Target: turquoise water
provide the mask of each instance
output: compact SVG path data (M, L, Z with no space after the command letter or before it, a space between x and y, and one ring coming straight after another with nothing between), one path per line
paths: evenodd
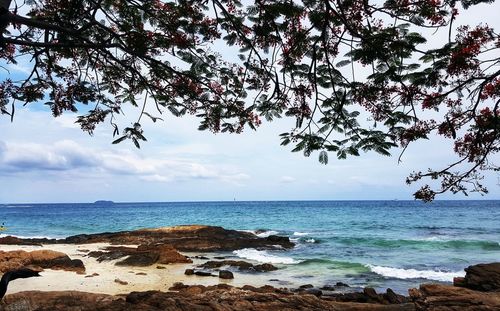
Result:
M272 278L283 275L283 283L326 285L340 281L356 286L390 287L400 292L426 281L450 282L454 276L463 275L463 269L469 265L486 262L500 261L500 201L436 201L430 204L412 201L275 201L271 202L194 202L172 203L121 203L112 205L86 204L54 204L0 205L0 223L4 222L8 230L1 233L24 237L62 237L84 233L93 233L185 224L199 224L216 225L239 230L266 230L260 235L277 234L288 236L298 244L293 250L268 252L248 249L226 255L277 264L282 268Z

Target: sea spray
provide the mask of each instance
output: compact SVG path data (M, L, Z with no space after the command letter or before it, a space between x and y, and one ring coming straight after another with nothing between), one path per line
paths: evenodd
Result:
M237 256L246 259L252 260L264 263L279 264L297 264L301 262L290 257L279 256L270 254L266 251L261 251L251 248L244 248L246 249L241 249L232 252Z
M381 275L385 277L401 279L425 279L446 282L452 282L454 277L461 277L465 276L465 271L458 271L452 272L446 271L426 270L406 269L389 267L372 265L366 265L373 272L377 274Z

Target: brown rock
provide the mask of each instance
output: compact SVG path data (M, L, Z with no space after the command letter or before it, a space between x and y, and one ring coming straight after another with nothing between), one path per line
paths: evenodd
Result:
M114 282L119 284L122 285L128 285L128 282L121 280L117 278L117 279L114 280Z
M266 263L262 264L254 265L248 262L239 260L238 261L234 260L224 260L220 261L209 261L199 266L199 267L207 269L211 269L218 268L225 266L238 267L239 270L246 271L255 271L259 272L272 271L277 270L277 268L271 264Z
M80 274L85 273L85 268L82 261L78 259L71 260L66 254L50 250L37 250L30 252L28 252L21 250L7 252L0 251L0 272L16 269L26 266L35 266L45 269L73 271Z
M149 253L143 252L145 253L139 253L133 254L122 260L116 263L115 265L122 266L149 266L157 262L159 257L160 256L156 253Z
M189 286L177 292L162 292L158 291L132 292L123 299L119 296L74 292L26 292L9 295L0 305L0 310L10 311L15 310L51 310L55 311L68 310L91 311L89 310L110 311L141 310L156 310L175 311L179 310L200 311L210 310L217 311L274 311L278 310L355 311L415 311L414 304L390 305L383 305L377 304L329 301L312 295L303 295L286 293L280 293L276 290L272 291L268 288L260 292L244 290L227 286Z
M470 266L465 269L466 273L464 280L464 286L468 288L483 291L500 291L500 261L495 263L485 264L481 264Z
M184 273L186 275L193 275L194 274L194 270L192 269L186 269Z
M224 279L234 279L234 276L232 272L227 270L220 270L219 273L219 278Z
M0 238L0 244L9 245L27 245L42 246L42 244L38 242L32 241L29 239L23 239L16 237L11 236L8 236Z
M155 268L160 269L166 269L166 267L162 266L158 266Z
M162 244L152 246L142 246L144 245L139 246L137 250L140 252L144 251L158 253L158 258L157 263L163 264L180 263L192 263L192 260L181 254L174 248L170 245Z
M180 251L206 252L219 251L231 251L244 248L265 248L269 249L282 248L291 248L295 245L287 237L271 236L267 238L260 238L252 233L233 230L227 230L221 227L192 225L190 226L181 226L151 229L144 229L132 231L125 231L113 233L85 234L78 235L59 240L51 239L22 239L16 240L14 244L31 243L37 244L41 243L46 244L62 243L71 244L81 244L103 242L125 245L158 244L168 244Z
M438 284L422 284L419 289L413 289L409 290L410 296L414 302L417 310L460 311L500 310L500 292L487 292L477 291L466 288L450 286Z
M140 275L144 276L148 274L143 272L139 272L137 273L136 274L136 275Z

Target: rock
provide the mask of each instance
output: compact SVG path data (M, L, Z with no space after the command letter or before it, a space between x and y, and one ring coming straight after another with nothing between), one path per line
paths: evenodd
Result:
M195 271L194 274L200 276L215 276L210 273L211 272L201 271Z
M500 291L500 261L495 263L485 264L481 264L470 266L465 269L466 273L464 280L464 286L468 288L483 291Z
M215 256L212 258L219 260L223 260L227 258L223 256L222 256Z
M119 284L122 285L128 285L128 282L121 280L117 278L117 279L114 280L114 282Z
M156 245L141 245L137 248L137 252L157 253L159 257L158 258L157 262L161 264L182 263L192 263L192 260L181 254L173 247L171 245L161 244Z
M322 287L319 289L326 291L335 291L336 289L336 287L334 286L328 285L326 285Z
M205 256L197 255L198 256L194 256L191 258L206 260L210 259L209 258Z
M337 282L335 285L335 286L340 287L349 287L349 285L345 283L341 282Z
M129 256L123 260L116 263L116 265L121 266L148 266L153 264L157 262L159 257L160 256L156 253L136 253L138 254L133 254Z
M194 274L194 270L192 269L186 269L184 273L186 275L193 275Z
M49 250L37 250L28 252L20 250L5 252L0 250L0 272L4 272L10 270L18 269L28 265L47 269L73 271L81 274L85 274L85 268L82 261L78 259L73 260L65 254L60 252Z
M169 290L179 291L179 290L189 287L188 285L185 285L181 282L175 282L172 287L169 288Z
M244 261L238 260L239 261L233 260L224 260L222 261L209 261L199 266L200 267L206 269L212 269L219 268L225 266L238 267L239 270L244 271L255 271L259 272L272 271L277 270L277 268L271 264L266 263L264 264L253 265L253 264Z
M224 279L233 279L234 277L233 273L227 270L220 270L219 273L219 278Z
M462 287L466 287L465 280L465 278L463 277L454 277L453 280L453 285L455 286Z
M264 264L255 265L254 268L257 271L261 272L274 271L279 269L273 265L268 263L264 263Z
M104 248L103 251L88 252L88 256L98 258L96 259L100 262L107 260L114 260L125 257L128 257L116 263L116 265L127 266L148 266L157 263L163 264L178 263L192 263L192 260L181 254L170 245L162 244L144 244L137 247L138 248L118 246L120 247L113 246Z
M323 292L321 290L314 288L308 288L301 292L301 293L306 294L315 295L313 296L319 297L323 295Z
M288 237L272 236L265 238L256 237L253 233L225 229L221 227L211 226L192 225L190 226L180 226L151 229L144 229L132 231L125 231L112 233L84 234L73 236L63 239L23 239L15 240L13 244L21 244L25 243L36 244L54 244L58 243L69 244L83 244L103 242L119 245L164 244L170 245L178 251L203 252L226 251L233 251L238 249L249 248L265 249L288 248L294 247L294 243L291 242Z
M144 276L148 274L143 272L139 272L137 273L136 274L136 275L140 275Z
M306 289L315 287L311 284L307 284L299 286L299 289Z
M387 287L386 293L383 295L385 300L389 302L391 304L399 304L408 302L408 298L402 295L396 294L392 289L388 288Z
M7 236L5 237L1 237L0 240L0 244L9 245L26 245L41 246L43 245L39 242L32 241L29 239L23 239L16 237L11 236Z
M86 275L85 278L96 277L94 276L99 276L99 274L98 273L94 273L90 275Z
M155 268L160 269L166 269L166 267L162 266L158 266Z
M222 284L214 286L189 286L177 283L178 292L163 292L159 291L133 292L125 296L115 296L71 291L55 292L43 292L35 291L18 293L6 296L4 301L0 302L0 309L5 311L22 310L30 311L39 310L49 310L53 311L70 310L89 311L93 310L108 311L143 310L164 310L168 311L181 310L204 311L208 310L219 311L248 311L305 310L325 310L332 311L336 310L379 311L415 311L414 304L389 305L349 302L341 302L322 299L316 296L308 294L295 294L268 286L261 287L254 290L245 290Z
M438 284L422 284L419 289L413 289L409 290L410 297L414 302L417 310L459 311L500 310L500 292L490 292L478 291L466 288L450 286Z

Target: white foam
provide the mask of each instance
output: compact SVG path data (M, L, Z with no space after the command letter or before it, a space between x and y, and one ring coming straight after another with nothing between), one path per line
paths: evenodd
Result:
M305 232L294 232L293 235L296 236L305 236L310 234L306 232Z
M426 279L447 282L452 282L454 277L461 277L465 276L465 272L463 271L450 272L446 271L424 270L408 269L397 268L380 266L371 265L367 265L370 269L373 272L383 276L401 279Z
M316 243L316 240L312 238L308 239L306 239L305 242L308 243Z
M239 257L264 263L279 264L296 264L301 262L289 257L283 257L270 254L265 251L261 251L251 248L242 249L233 251L233 253Z
M255 233L254 231L254 234L261 238L265 238L268 237L272 235L277 235L278 233L279 232L272 230L268 230L270 231L264 231L259 233Z

